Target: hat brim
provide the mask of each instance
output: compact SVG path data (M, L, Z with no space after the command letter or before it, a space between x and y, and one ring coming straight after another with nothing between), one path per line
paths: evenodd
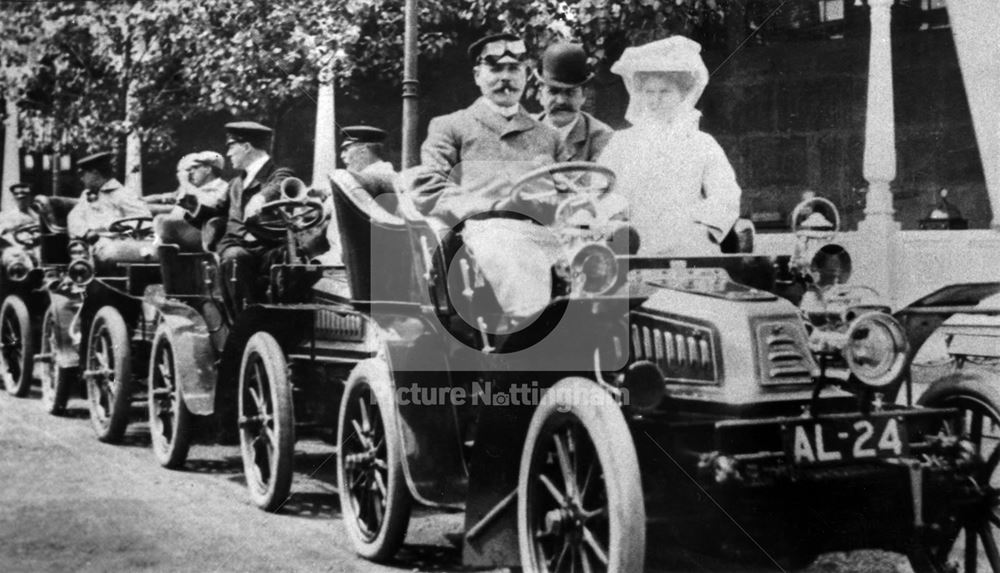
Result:
M596 75L592 73L578 83L570 83L551 79L536 70L535 75L540 82L551 87L563 88L566 89L570 88L581 87L589 83Z

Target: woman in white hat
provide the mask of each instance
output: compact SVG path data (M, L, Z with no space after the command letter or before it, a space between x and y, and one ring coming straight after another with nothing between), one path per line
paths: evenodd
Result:
M739 215L741 191L726 155L714 138L698 129L700 113L693 108L708 83L708 73L700 55L700 44L687 38L677 36L626 49L610 70L622 77L630 97L626 118L633 127L615 133L599 161L618 174L617 194L630 205L623 208L640 237L640 253L691 256L720 254L719 244L732 228Z

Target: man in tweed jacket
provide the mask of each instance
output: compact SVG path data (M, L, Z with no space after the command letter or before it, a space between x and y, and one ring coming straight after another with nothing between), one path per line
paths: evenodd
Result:
M559 254L559 243L542 227L528 219L538 211L529 202L514 205L510 196L511 184L529 170L564 159L564 148L559 134L530 116L519 104L526 82L524 42L512 34L498 34L483 38L469 47L469 55L475 63L474 76L483 96L467 108L432 120L421 149L422 169L414 184L414 201L423 212L454 226L461 223L463 240L490 284L503 310L517 323L545 308L551 296L551 268Z

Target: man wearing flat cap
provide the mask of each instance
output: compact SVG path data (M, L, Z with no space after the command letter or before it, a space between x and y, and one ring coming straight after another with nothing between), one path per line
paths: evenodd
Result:
M85 185L84 195L67 216L67 223L69 235L76 238L95 239L97 233L107 230L111 223L120 219L135 217L150 217L151 213L145 203L131 192L127 190L114 178L111 161L113 156L112 152L100 152L81 159L77 162L77 168L81 182Z
M9 245L14 243L12 233L16 229L25 225L38 224L39 220L39 215L30 208L32 198L31 187L25 183L18 182L11 185L9 189L13 196L15 204L12 209L0 211L0 237Z
M249 232L245 225L245 208L252 197L261 192L277 193L283 179L295 176L291 169L276 166L271 159L268 150L272 129L255 122L242 121L226 124L226 154L235 170L240 172L230 183L228 189L228 215L225 233L217 248L220 255L222 268L227 278L235 276L235 281L224 280L237 307L262 300L266 286L256 279L269 276L270 265L276 261L281 251L280 245L269 244L259 239Z
M581 45L561 42L549 46L544 52L541 62L542 67L537 76L541 84L539 98L544 110L538 117L540 121L556 129L562 135L569 161L595 161L613 134L613 129L590 114L581 110L586 100L585 86L593 77L588 68L586 54Z
M470 46L469 55L474 64L474 79L483 95L468 108L431 120L421 151L422 164L411 182L417 208L449 225L463 224L462 236L466 247L475 254L477 263L512 323L536 314L548 304L551 294L551 267L559 253L558 241L544 229L519 214L533 212L533 204L513 205L509 195L511 184L524 174L540 166L565 159L563 145L559 133L530 116L519 103L526 84L525 43L516 35L505 33L484 37Z

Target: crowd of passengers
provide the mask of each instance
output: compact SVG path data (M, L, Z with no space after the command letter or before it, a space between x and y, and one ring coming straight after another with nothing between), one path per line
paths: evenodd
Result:
M544 50L537 73L542 114L530 115L520 104L529 75L525 42L515 34L503 33L483 37L468 47L474 80L482 95L467 108L431 120L421 151L421 165L399 174L383 156L384 130L365 125L342 129L341 157L349 173L366 188L394 189L409 196L422 213L452 227L462 224L462 238L504 310L515 321L538 313L550 299L551 266L560 254L557 240L540 225L553 217L551 200L511 197L510 186L522 175L543 165L566 161L596 162L617 174L616 193L601 200L604 210L630 222L641 238L640 254L718 254L725 242L734 240L733 229L739 214L741 192L730 163L714 138L698 129L700 114L694 107L709 81L697 42L677 36L626 49L610 70L622 77L630 98L625 118L631 126L618 132L583 110L586 86L593 76L583 47L559 41ZM85 193L66 218L69 235L100 247L111 223L121 219L157 215L154 225L157 241L203 244L218 253L224 273L237 279L224 281L238 305L260 300L264 294L257 279L284 255L283 243L267 241L248 231L245 222L268 201L280 198L281 183L295 173L275 163L269 154L272 129L253 121L226 124L225 155L237 176L227 183L222 177L226 162L221 154L208 150L185 155L177 165L178 188L170 193L140 197L114 178L111 152L96 153L77 162ZM16 207L0 213L0 238L13 245L12 231L39 218L30 208L30 186L20 183L11 187ZM341 262L335 223L307 237L305 255L334 266ZM328 219L332 210L331 197L319 195ZM5 249L4 258L19 256L16 249Z

